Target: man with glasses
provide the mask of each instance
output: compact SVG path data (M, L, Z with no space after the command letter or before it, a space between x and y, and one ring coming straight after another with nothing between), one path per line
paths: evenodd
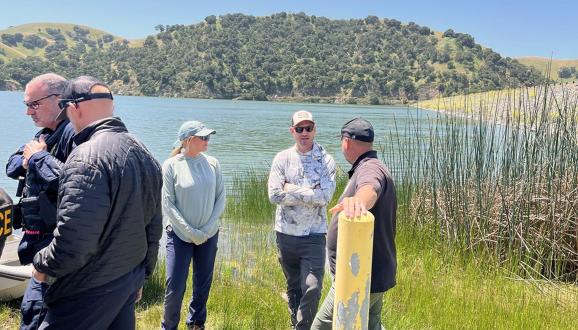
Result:
M19 245L18 253L21 264L25 265L31 263L35 254L50 243L53 237L53 231L56 225L56 204L60 171L72 148L71 142L74 131L68 120L56 119L59 113L58 98L62 93L66 84L66 79L54 73L47 73L34 78L26 85L24 96L24 103L26 107L26 113L41 130L36 133L33 140L24 145L11 155L6 166L6 172L9 177L20 181L16 195L21 198L19 203L15 205L13 225L17 229L23 227L23 237ZM46 311L43 307L43 298L48 286L31 278L25 293L21 307L21 329L37 329L44 317Z
M277 154L273 161L268 182L268 194L271 202L277 204L275 223L276 237L280 263L287 281L287 296L292 326L296 329L309 329L316 313L321 294L325 260L325 237L327 230L326 206L330 201L335 190L335 161L322 146L315 142L316 125L311 113L302 110L294 113L289 130L295 141L295 145Z
M48 310L40 329L135 329L135 303L140 299L145 276L150 276L155 268L162 229L161 190L162 178L160 165L142 143L129 133L123 122L113 115L113 97L108 86L93 77L83 76L70 81L59 103L62 110L58 118L68 118L72 124L76 133L74 137L75 149L62 168L60 183L56 227L53 239L48 246L35 255L33 275L38 281L52 283L44 298Z

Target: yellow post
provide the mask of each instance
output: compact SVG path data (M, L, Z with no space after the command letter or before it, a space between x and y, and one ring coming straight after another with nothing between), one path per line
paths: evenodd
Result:
M337 253L335 283L335 296L333 324L333 329L343 329L347 330L358 329L368 329L368 320L369 312L372 257L374 226L374 217L369 211L366 215L356 218L347 218L342 211L338 220L338 230Z

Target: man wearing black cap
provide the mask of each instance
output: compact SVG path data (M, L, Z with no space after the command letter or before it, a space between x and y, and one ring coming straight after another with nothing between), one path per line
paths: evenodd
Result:
M372 263L368 329L381 329L381 311L383 304L383 293L389 289L395 286L396 264L395 232L396 222L396 210L397 206L395 189L392 177L388 169L377 157L377 152L373 150L374 132L372 125L366 120L362 118L355 118L345 123L341 130L341 141L342 151L347 161L353 165L348 173L350 179L337 205L330 210L333 214L333 218L328 230L327 245L331 273L335 275L338 226L338 212L345 212L347 217L356 217L369 211L375 216ZM334 284L328 294L314 321L312 329L331 329L333 317L334 297Z
M68 117L76 133L73 139L76 147L62 168L59 190L57 224L52 242L35 255L33 275L38 281L50 283L44 299L48 309L40 329L135 329L134 307L141 295L145 276L151 275L155 266L162 229L161 192L162 179L160 165L142 143L129 133L120 119L113 117L113 98L108 86L92 77L84 76L70 81L59 102L61 110L60 118Z
M19 188L15 195L21 199L14 208L14 226L17 230L22 227L23 236L18 247L18 255L21 265L27 265L31 263L35 254L50 243L53 237L52 233L56 225L56 205L59 179L61 168L71 151L74 132L73 128L69 121L57 118L59 112L58 99L66 86L66 79L59 75L52 73L47 73L34 78L26 85L24 96L25 112L40 129L31 141L23 145L9 157L6 167L7 176L19 181ZM31 279L28 285L21 303L21 319L20 330L37 329L44 317L43 297L49 285Z

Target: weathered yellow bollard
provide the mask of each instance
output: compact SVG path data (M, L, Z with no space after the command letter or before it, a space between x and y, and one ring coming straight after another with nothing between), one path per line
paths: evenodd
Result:
M335 296L333 324L333 329L343 329L347 330L358 329L368 329L368 320L369 312L373 238L374 230L374 217L369 211L366 215L356 218L347 218L343 212L339 214L335 287Z

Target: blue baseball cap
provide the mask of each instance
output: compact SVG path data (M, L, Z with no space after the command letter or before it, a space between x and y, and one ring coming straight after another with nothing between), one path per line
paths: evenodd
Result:
M199 136L201 137L216 133L216 131L212 129L207 128L202 122L198 121L188 121L183 123L180 128L178 132L178 138L173 145L175 148L180 146L184 140L192 136Z

